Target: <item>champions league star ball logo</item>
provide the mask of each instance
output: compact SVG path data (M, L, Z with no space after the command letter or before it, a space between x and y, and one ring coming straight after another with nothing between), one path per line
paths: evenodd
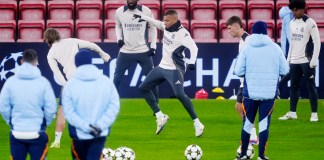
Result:
M1 82L6 80L11 76L15 74L16 70L16 68L20 65L20 61L22 57L22 53L24 52L19 52L15 53L11 53L11 54L6 56L1 60L0 69L0 80Z

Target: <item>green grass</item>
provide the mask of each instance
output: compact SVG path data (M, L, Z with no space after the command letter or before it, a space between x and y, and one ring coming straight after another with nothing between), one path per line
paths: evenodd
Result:
M227 100L193 100L194 105L200 119L205 124L205 131L203 136L199 138L194 137L194 130L192 121L180 102L175 99L161 99L160 104L162 111L169 115L170 119L162 133L159 135L155 135L156 125L152 112L143 99L121 99L121 110L117 120L113 126L111 133L106 142L106 147L114 149L118 147L125 146L132 148L136 153L136 160L184 160L184 151L187 146L191 144L197 144L203 149L203 160L225 160L234 159L239 144L241 127L242 123L234 108L235 101ZM308 100L300 100L298 106L298 120L280 121L277 118L287 113L289 106L289 100L278 100L275 105L270 130L270 135L268 143L267 156L274 160L322 160L324 156L324 100L319 100L319 115L320 121L316 123L310 123L310 106ZM49 149L48 155L48 159L59 160L70 160L71 156L70 149L71 141L68 135L68 131L65 129L61 143L61 149ZM9 159L9 137L8 139L9 128L1 118L0 123L0 160L4 160ZM48 129L48 134L53 142L55 124L53 123ZM257 159L257 154L253 159ZM256 153L258 147L255 147Z

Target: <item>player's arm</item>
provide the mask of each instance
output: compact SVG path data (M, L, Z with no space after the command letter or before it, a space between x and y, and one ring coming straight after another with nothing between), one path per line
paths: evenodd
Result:
M245 46L244 46L239 54L237 59L236 62L234 69L234 74L238 76L239 77L244 77L246 69L246 57L245 52L247 51L245 51L247 47Z
M160 30L164 30L165 28L165 26L163 22L156 20L155 19L145 15L141 15L135 14L132 16L135 18L139 18L148 22L152 25L159 29Z
M196 44L192 38L189 32L183 32L183 35L180 35L184 37L181 37L181 41L182 45L189 49L190 53L190 56L188 68L191 70L194 70L195 68L195 63L197 58L198 52L198 48Z
M55 98L54 92L51 86L51 85L48 80L44 78L45 79L46 87L44 93L44 113L46 121L47 124L45 125L49 126L54 118L55 112L56 114L57 109L56 96Z
M149 30L151 38L151 41L150 48L156 50L157 34L157 30L155 26L151 23L149 23L149 28L150 26ZM152 12L150 10L150 17L153 18L154 18L154 16Z
M71 125L87 133L90 133L92 130L89 123L88 123L76 113L76 111L73 105L72 98L73 98L70 92L69 86L68 83L66 87L64 87L62 95L62 102L64 107L62 107L63 109L64 116Z
M308 28L310 28L310 34L313 40L314 48L312 57L310 63L310 67L313 68L317 66L318 60L319 55L320 51L321 44L320 39L319 31L315 21L311 19L310 18L310 23L308 23Z
M10 105L10 95L8 86L9 86L10 81L7 80L3 86L3 87L0 94L0 112L3 118L8 125L9 125L11 110L12 107Z
M284 54L277 44L274 45L278 47L278 52L280 52L279 57L279 75L282 76L286 75L289 71L289 66L287 62L286 61Z
M58 66L58 62L51 56L51 53L49 53L47 57L48 63L50 67L54 74L54 75L58 80L61 85L64 86L66 83L67 82L60 70Z
M120 48L125 44L123 38L123 30L122 25L119 19L119 16L116 10L115 19L116 23L115 26L115 30L117 39L117 43L119 47Z
M102 115L102 116L97 123L97 124L101 130L104 130L111 126L116 119L120 109L120 101L118 93L116 88L115 87L115 86L111 80L109 80L109 85L111 93L107 99L109 99L108 105L107 105L103 114Z
M288 34L290 34L289 49L287 59L288 65L290 63L292 50L293 49L293 45L294 41L292 40L293 36L292 35L292 30L293 32L292 27L293 21L290 21L290 26L289 24L290 29L290 33Z
M109 54L108 54L101 49L97 44L87 41L78 39L74 39L76 40L78 44L80 49L82 48L86 48L92 50L93 50L99 54L102 59L106 62L110 59L110 58Z

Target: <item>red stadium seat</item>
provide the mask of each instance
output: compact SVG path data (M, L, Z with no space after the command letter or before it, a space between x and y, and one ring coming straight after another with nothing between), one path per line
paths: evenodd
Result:
M189 20L180 20L182 26L188 30L189 31L190 31L189 22Z
M45 29L44 20L34 20L36 21L28 20L19 20L18 23L18 34L19 34L17 42L43 42L43 38L42 40L44 29Z
M76 4L77 15L77 19L84 20L97 20L102 19L102 2L100 1L77 1Z
M0 42L13 42L15 41L15 37L16 21L14 20L7 20L3 21L0 21Z
M45 16L45 12L46 8L45 1L21 1L19 2L20 18L22 20L44 20Z
M289 0L277 0L276 5L276 13L277 17L276 15L277 19L281 18L279 16L279 12L281 8L289 5Z
M160 2L158 1L146 0L143 0L139 1L139 3L149 8L151 9L149 10L151 10L153 14L155 19L160 19L160 14L159 16L160 10Z
M190 17L188 16L189 6L188 1L162 1L162 14L164 14L167 10L172 9L176 10L179 16L179 19L187 19Z
M105 36L104 42L117 42L117 39L115 29L115 24L116 26L115 20L105 20L104 32Z
M306 2L306 7L307 15L312 18L316 21L317 20L323 20L324 18L324 1L312 1L310 0Z
M48 20L47 23L47 28L55 28L60 34L62 39L63 38L69 38L74 37L74 24L73 20Z
M322 19L321 21L319 20L317 21L316 21L319 31L320 37L322 44L324 41L324 22Z
M228 20L220 20L219 25L219 31L220 39L220 43L238 43L240 40L240 38L233 38L228 31L226 24L226 21ZM245 20L242 20L244 30L246 27Z
M102 20L77 20L76 23L76 30L77 38L90 41L93 42L101 42L102 28Z
M281 37L282 25L282 20L280 19L277 20L277 25L276 29L277 33L277 42L280 42Z
M15 1L0 1L0 20L15 20L16 18L17 6L17 2Z
M245 19L245 11L246 5L244 1L220 1L219 4L220 15L220 19L226 19L226 20L230 18L231 16L235 15L241 18L241 19Z
M126 4L124 0L112 0L110 1L105 1L105 8L104 10L106 11L104 11L106 19L111 19L111 20L115 19L115 13L118 8L125 5Z
M193 38L196 42L217 42L217 36L216 38L217 28L217 24L215 20L201 20L203 21L197 20L191 20L191 34Z
M67 20L74 19L73 12L74 14L74 2L72 1L49 1L48 4L48 15L49 19L58 20Z
M248 4L248 11L249 19L260 20L266 20L275 19L273 18L274 10L274 2L272 1L249 1Z
M262 20L267 23L267 32L269 37L273 39L274 39L275 31L275 25L274 20L265 20L267 21ZM251 32L252 26L255 25L253 24L259 20L249 20L248 23L248 30L250 34Z
M195 20L209 20L218 19L216 18L217 8L217 2L215 1L192 1L191 4L191 18Z

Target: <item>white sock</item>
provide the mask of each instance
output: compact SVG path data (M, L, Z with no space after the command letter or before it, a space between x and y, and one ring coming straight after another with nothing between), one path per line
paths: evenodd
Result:
M256 137L257 137L256 130L256 128L254 126L251 131L251 138L252 136L252 135Z
M317 112L313 112L312 111L311 116L317 116Z
M194 125L198 125L201 124L200 120L197 118L192 121L194 121Z
M164 114L160 111L156 113L155 112L156 118L160 118L164 116Z
M296 112L294 112L290 111L291 115L296 116Z
M55 142L60 142L61 136L62 136L62 132L59 132L55 131Z

